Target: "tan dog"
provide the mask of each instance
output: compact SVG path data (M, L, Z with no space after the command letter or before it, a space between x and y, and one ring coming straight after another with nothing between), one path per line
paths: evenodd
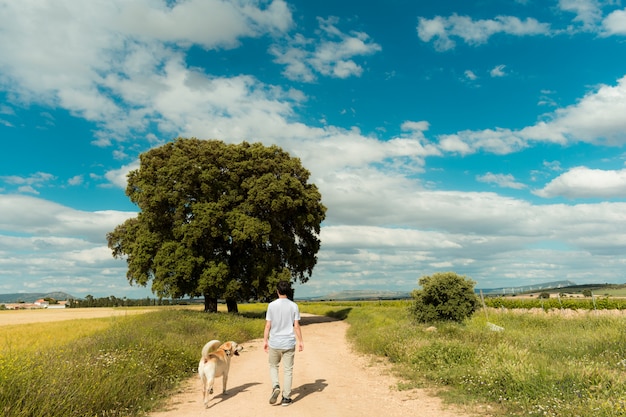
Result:
M226 394L226 389L231 358L233 355L238 356L240 351L243 350L243 346L239 345L233 341L226 342L222 344L219 340L211 340L202 348L202 356L199 363L198 372L203 385L203 400L206 408L208 405L209 399L208 395L213 393L214 378L222 377L223 387L223 394Z

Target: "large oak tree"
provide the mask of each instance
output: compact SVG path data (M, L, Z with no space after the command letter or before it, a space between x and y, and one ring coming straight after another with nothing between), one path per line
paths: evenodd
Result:
M130 283L145 286L152 281L151 291L160 297L205 296L205 311L217 311L217 299L226 299L229 311L237 311L237 300L265 300L272 296L277 280L288 278L294 281L307 282L317 261L317 253L320 247L319 232L326 211L316 185L308 183L310 174L299 161L277 146L265 146L259 143L226 144L221 141L178 138L174 141L140 154L140 168L129 173L126 194L140 210L137 216L129 219L107 234L108 245L116 258L125 258L128 266L127 277Z

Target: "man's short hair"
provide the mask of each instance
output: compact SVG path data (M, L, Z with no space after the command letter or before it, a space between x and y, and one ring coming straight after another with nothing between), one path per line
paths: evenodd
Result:
M277 285L277 290L280 295L289 295L291 290L291 286L290 282L286 281L282 280L284 281L279 281Z

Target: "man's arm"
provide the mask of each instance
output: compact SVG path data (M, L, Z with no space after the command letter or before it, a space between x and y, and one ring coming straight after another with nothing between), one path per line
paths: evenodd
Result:
M294 320L294 332L296 336L298 345L298 350L301 351L304 349L304 344L301 329L299 322L299 320Z
M269 351L269 342L268 344L270 330L271 328L271 322L270 320L266 320L266 322L264 332L264 351L267 352Z

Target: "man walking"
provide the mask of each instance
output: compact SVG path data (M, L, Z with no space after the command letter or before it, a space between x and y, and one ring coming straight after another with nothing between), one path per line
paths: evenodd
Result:
M290 396L291 392L296 341L300 352L304 347L300 324L300 315L298 305L288 298L292 285L287 281L280 281L277 285L278 298L269 304L266 315L266 323L264 333L264 351L269 354L270 376L273 388L269 403L275 404L281 391L279 383L279 367L282 360L283 366L283 385L281 405L288 406L292 401Z

